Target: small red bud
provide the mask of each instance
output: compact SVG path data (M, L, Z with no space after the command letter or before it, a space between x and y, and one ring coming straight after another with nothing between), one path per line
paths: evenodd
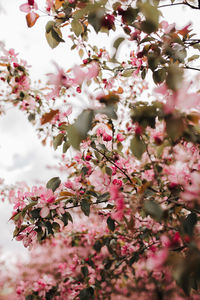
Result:
M77 87L76 91L79 93L81 93L81 88L79 87Z
M142 133L142 128L138 125L135 129L135 135L140 136Z
M34 0L28 0L28 4L32 6L34 5Z

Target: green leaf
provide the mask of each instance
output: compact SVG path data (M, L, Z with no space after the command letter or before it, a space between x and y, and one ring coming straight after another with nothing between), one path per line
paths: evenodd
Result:
M35 208L37 209L33 209L30 213L32 218L34 219L38 219L40 216L40 210L42 209L39 208Z
M86 199L82 199L81 204L81 209L86 216L89 216L90 214L90 204L88 200Z
M63 145L63 153L66 153L70 146L71 145L67 142L66 141Z
M81 136L77 128L76 128L74 124L73 125L69 125L67 129L68 138L70 145L74 148L78 150L80 149L80 144L82 140Z
M58 177L54 177L52 178L47 182L46 186L47 188L52 190L53 192L60 186L61 182L60 178Z
M55 151L59 145L60 146L61 145L64 138L64 134L62 133L59 134L55 137L53 139L53 145Z
M103 246L103 244L101 240L97 240L94 245L93 247L96 252L100 252L100 251Z
M46 229L47 227L48 234L52 234L53 236L54 233L52 229L53 228L51 222L49 221L45 222L44 222Z
M141 137L135 136L131 141L130 148L133 154L137 159L141 159L143 153L145 152L146 148L145 144L144 143L140 138Z
M166 131L169 137L174 141L176 140L183 135L184 130L185 126L184 121L181 117L177 117L177 118L170 115L166 117Z
M150 52L147 56L148 60L148 64L149 68L153 71L157 68L160 62L160 56L155 52L151 53Z
M200 43L196 44L192 45L192 46L194 49L198 49L200 52Z
M124 37L120 37L118 38L114 41L113 46L116 50L116 52L121 44L125 39Z
M128 25L132 25L135 20L137 16L139 11L137 10L139 9L135 9L131 7L128 7L127 10L126 9L123 13L123 21Z
M88 268L87 266L83 266L82 268L81 266L81 271L84 277L87 277L89 273Z
M45 28L47 33L48 33L52 30L55 25L55 22L53 21L48 21L48 23L47 23Z
M28 300L34 300L34 296L32 295L27 295L25 299Z
M79 295L78 295L80 300L94 300L94 289L91 287L87 288L86 288L80 291Z
M60 226L57 222L53 222L52 225L52 226L54 230L54 231L58 232L60 230Z
M128 262L128 265L131 266L132 266L133 263L138 261L139 257L139 256L138 252L135 252L132 256Z
M83 30L83 28L81 24L77 19L73 19L71 23L71 27L73 32L74 32L77 37L80 35L81 35L81 34Z
M133 70L124 70L122 74L123 75L121 76L128 77L132 76L133 72Z
M107 224L109 229L112 231L116 230L115 229L115 221L109 216L107 220Z
M175 91L180 88L183 78L183 70L176 65L170 65L167 71L166 83L169 88Z
M187 59L188 61L189 62L190 62L199 58L200 56L198 55L193 55Z
M68 225L68 221L71 221L73 224L73 220L72 217L69 212L64 212L66 213L62 214L61 220L63 221L65 227L66 226Z
M159 17L160 13L158 9L154 6L153 6L147 1L145 2L138 2L138 5L140 10L143 14L145 16L146 20L142 22L141 27L141 29L145 32L150 34L150 33L154 32L158 29L159 23Z
M144 80L146 76L147 72L147 70L148 69L144 68L141 73L141 78Z
M65 42L62 38L62 34L60 29L57 27L53 27L51 31L52 35L53 38L58 42Z
M78 117L73 125L69 125L67 129L68 137L70 145L72 145L74 148L79 150L80 144L82 140L86 139L88 131L89 131L91 127L94 114L94 112L95 111L87 109L89 110L84 110Z
M94 11L89 13L88 17L88 21L90 25L92 25L94 29L96 32L97 33L99 32L102 26L102 22L104 15L104 11L105 13L104 9L100 8L98 8Z
M105 169L107 175L112 176L112 169L106 166Z
M153 72L153 79L156 84L161 84L166 78L166 72L164 68L163 69L159 69L159 70Z
M153 200L146 200L144 203L144 208L145 210L150 216L158 221L161 221L163 216L163 211L159 204Z
M60 42L55 39L52 35L52 31L48 32L47 34L47 31L45 35L48 43L49 45L52 49L56 48L59 44Z
M197 217L196 213L193 212L189 214L183 222L183 224L184 232L190 236L194 235L193 234L194 226L196 225L197 221Z

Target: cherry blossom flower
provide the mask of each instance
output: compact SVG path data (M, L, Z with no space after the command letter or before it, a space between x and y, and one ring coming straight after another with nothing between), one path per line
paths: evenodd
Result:
M191 83L185 83L187 82L183 83L181 88L180 88L176 91L169 91L166 85L164 84L161 85L155 89L155 92L161 94L165 97L164 109L166 114L170 114L171 113L176 109L178 109L182 111L188 111L194 108L195 107L196 109L200 109L200 95L196 93L188 93L188 91L191 85Z
M74 66L72 70L75 76L73 80L74 83L80 85L82 84L84 80L90 80L97 77L97 76L99 72L99 67L98 63L92 62L94 63L91 63L86 72L82 70L83 69L79 66Z
M33 9L37 10L38 8L38 7L37 3L33 0L28 0L28 2L24 4L20 5L19 9L23 12L27 13L31 12L32 8Z

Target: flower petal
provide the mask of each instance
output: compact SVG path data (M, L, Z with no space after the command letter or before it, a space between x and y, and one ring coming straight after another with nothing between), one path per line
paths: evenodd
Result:
M43 218L47 217L49 213L49 208L46 206L42 208L40 212L40 216Z
M20 5L19 9L23 12L29 13L31 10L30 5L27 3Z

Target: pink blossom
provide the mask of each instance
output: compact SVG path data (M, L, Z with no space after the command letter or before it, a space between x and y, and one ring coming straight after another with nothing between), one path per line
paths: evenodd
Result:
M69 88L73 83L71 79L66 75L63 69L58 66L58 64L54 63L55 66L57 70L57 74L52 73L48 73L47 75L49 78L48 83L55 86L53 92L52 92L54 96L59 96L59 93L61 89L63 86L67 88Z
M99 72L99 65L97 63L93 62L93 64L92 62L85 73L80 66L74 66L72 70L73 70L74 76L75 76L73 80L74 83L80 85L82 84L84 80L91 80L92 78L96 78Z
M149 258L148 258L146 263L147 267L147 269L151 270L156 269L157 269L161 268L166 261L168 256L168 251L165 247L165 249L158 250L157 252L153 252L151 253Z
M195 108L196 109L200 109L200 95L196 93L188 93L189 88L191 84L192 83L185 83L187 82L183 83L181 88L180 88L176 91L170 91L168 90L166 85L164 84L155 89L155 92L161 94L165 97L164 109L166 114L172 113L175 109L178 109L182 111L187 111Z
M40 214L41 218L46 218L48 215L50 211L48 207L46 206L45 206L41 209Z
M20 5L19 9L23 12L27 13L31 12L32 9L36 9L37 10L38 8L37 3L34 1L28 1L27 3Z
M47 12L51 12L49 11L53 8L54 2L54 0L46 0L46 6L47 4L46 8Z
M161 28L163 29L165 34L167 34L171 32L175 27L175 23L170 24L166 21L162 21L160 24Z
M107 142L112 140L112 136L108 134L105 132L103 134L103 140Z
M17 235L16 239L17 241L21 241L22 240L25 248L26 247L30 246L30 244L32 244L36 239L37 233L38 232L34 231L34 225L30 225L30 226L26 228L21 232Z
M124 138L123 134L119 133L117 135L117 140L120 142L124 141L125 137Z

